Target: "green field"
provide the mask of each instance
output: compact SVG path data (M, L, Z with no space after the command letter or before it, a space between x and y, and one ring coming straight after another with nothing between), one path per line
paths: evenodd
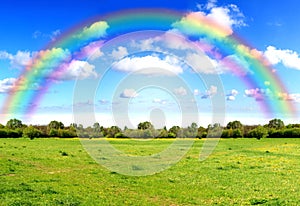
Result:
M204 161L199 162L199 154L204 140L196 140L193 146L181 161L169 169L155 175L138 177L126 176L110 171L95 162L84 150L79 139L0 139L0 205L261 205L300 205L300 139L222 139L210 157ZM166 148L173 140L134 141L133 140L120 139L110 141L117 148L133 155L147 155L158 152Z

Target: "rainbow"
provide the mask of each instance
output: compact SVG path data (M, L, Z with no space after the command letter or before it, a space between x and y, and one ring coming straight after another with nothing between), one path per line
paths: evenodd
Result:
M273 97L264 99L258 102L265 114L271 114L277 111L287 115L292 115L296 112L292 101L280 100L278 98L288 94L287 90L266 59L260 53L244 42L227 28L221 26L203 16L195 15L185 15L177 11L158 9L141 9L137 10L128 10L90 19L82 23L71 29L54 42L52 42L48 45L36 55L20 75L4 104L2 111L6 118L17 112L16 108L21 101L26 103L26 108L21 112L25 115L31 115L35 110L44 94L74 59L83 60L107 42L121 35L132 32L151 30L167 31L174 28L192 40L201 38L206 40L203 42L194 41L198 48L205 51L206 45L212 45L215 49L207 51L208 54L218 60L240 78L242 78L249 89L254 89L263 87L263 82L269 82L269 89L272 93ZM255 75L249 73L245 74L247 68L237 59L242 59L247 62L251 70ZM222 61L223 58L233 53L237 58L226 59ZM34 84L39 85L34 88Z

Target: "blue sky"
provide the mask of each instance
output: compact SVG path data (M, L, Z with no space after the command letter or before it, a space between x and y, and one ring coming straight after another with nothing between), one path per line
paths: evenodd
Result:
M0 9L0 71L0 106L4 107L11 90L30 60L44 51L54 52L47 45L52 44L67 32L81 24L90 29L94 23L91 19L128 9L140 8L169 9L182 12L182 17L177 20L181 24L188 15L202 15L213 20L232 31L225 36L236 35L252 49L258 52L268 60L287 89L285 96L280 100L268 93L268 82L261 82L263 87L251 88L242 81L243 77L233 74L230 69L220 66L220 61L203 52L197 53L189 52L196 49L186 41L183 45L190 48L176 48L181 40L188 37L175 26L170 25L169 31L159 32L141 31L141 38L134 34L121 33L119 42L116 37L85 59L70 59L65 73L59 73L59 78L53 76L52 83L39 102L22 101L17 103L19 109L13 109L13 113L1 118L0 122L5 123L7 117L17 117L27 123L46 124L55 118L67 124L74 122L89 124L97 121L106 126L113 124L135 126L138 122L150 120L159 127L164 124L170 126L174 124L185 125L195 121L204 126L216 121L226 124L226 122L237 119L246 124L266 123L271 118L279 117L290 123L297 121L297 117L292 119L279 109L264 115L259 97L263 96L265 102L290 101L294 105L298 116L300 97L300 90L298 80L300 76L300 31L298 27L300 16L298 10L300 3L295 0L288 0L284 2L267 0L240 1L236 0L182 1L153 0L149 1L113 1L109 0L93 1L53 1L48 2L24 1L9 1L1 4ZM31 92L37 92L44 87L37 82L32 81L31 86L25 89ZM36 104L36 110L27 119L25 109L30 104ZM104 33L108 31L102 18L99 27ZM194 71L193 68L202 57L201 68ZM67 48L55 48L63 54L67 54ZM216 70L210 70L211 64ZM254 72L250 75L260 75ZM38 90L31 90L37 86ZM88 22L87 26L82 22ZM177 29L177 33L171 33Z

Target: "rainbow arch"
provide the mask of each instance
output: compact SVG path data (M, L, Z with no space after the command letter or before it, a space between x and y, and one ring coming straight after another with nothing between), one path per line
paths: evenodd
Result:
M223 57L233 54L247 62L251 71L256 74L238 75L245 71L245 67L241 62L236 59L228 59L222 62L226 67L241 78L249 88L260 88L265 81L270 83L269 89L272 91L273 98L265 98L259 102L264 113L269 114L279 111L288 115L292 115L296 112L292 101L279 100L278 96L289 93L279 78L273 71L272 67L264 57L250 46L243 42L234 34L228 35L228 29L221 26L203 16L189 16L177 11L160 9L139 9L137 10L128 10L97 17L88 20L71 29L54 42L50 43L33 58L31 64L26 67L8 96L2 109L2 113L7 117L16 112L16 105L22 100L28 102L22 113L26 115L33 113L40 100L53 82L53 78L62 73L67 67L69 62L73 59L84 59L88 57L95 48L100 48L106 42L119 36L127 33L145 30L155 30L166 31L175 28L189 39L193 40L201 38L205 39L205 43L214 47L214 51L208 51L208 54L221 61ZM203 49L203 44L195 41L196 45ZM38 84L40 88L32 89L34 84ZM82 53L82 49L88 47L89 51L86 50Z

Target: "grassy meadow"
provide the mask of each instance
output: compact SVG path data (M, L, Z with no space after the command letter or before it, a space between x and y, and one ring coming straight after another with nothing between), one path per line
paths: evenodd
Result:
M108 170L94 161L83 148L79 139L60 139L56 138L30 140L23 138L17 139L0 139L0 205L300 205L300 139L231 139L221 139L213 153L205 161L199 162L199 153L205 140L196 140L191 148L182 160L169 169L155 175L136 177L122 175ZM111 140L111 144L129 154L136 155L149 155L163 150L174 140L162 140L156 139L148 141L137 141L124 139ZM102 141L100 140L85 140L89 141Z

